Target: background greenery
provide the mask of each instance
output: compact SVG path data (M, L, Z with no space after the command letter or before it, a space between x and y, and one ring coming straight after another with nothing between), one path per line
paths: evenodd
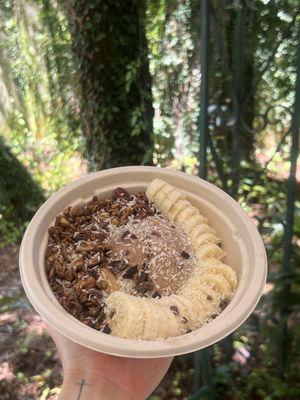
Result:
M39 205L58 189L86 172L120 165L149 164L178 169L197 175L199 167L199 126L201 74L200 63L201 2L193 0L115 0L68 0L64 2L53 0L5 0L0 3L0 259L0 326L4 334L15 334L14 351L1 345L4 355L0 360L1 399L54 398L59 391L61 375L53 346L27 303L19 281L11 278L11 273L17 274L16 259L18 244L27 225ZM210 351L217 399L300 399L300 386L298 376L300 353L299 302L300 286L299 263L300 230L299 207L299 168L291 266L290 273L282 273L283 239L286 209L287 180L289 173L291 111L295 97L297 30L300 19L296 0L221 1L213 0L213 31L211 43L209 126L211 145L208 150L208 180L230 191L232 187L233 170L230 156L233 98L231 93L235 80L236 19L243 5L247 5L243 58L244 77L241 81L240 100L243 105L243 127L240 132L240 177L237 199L256 224L265 242L269 260L269 275L265 293L258 307L249 320L235 333L231 350L226 351L226 342L215 345ZM192 392L194 365L190 358L177 358L166 378L150 399L186 399Z

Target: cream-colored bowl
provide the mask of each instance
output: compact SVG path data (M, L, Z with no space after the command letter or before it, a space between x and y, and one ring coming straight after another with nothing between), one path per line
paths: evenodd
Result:
M20 269L23 286L30 301L40 315L51 325L71 340L96 351L121 356L140 358L152 358L183 354L198 350L217 342L238 328L254 309L262 293L266 278L267 264L264 245L253 223L237 203L223 191L201 179L183 173L161 168L133 166L111 169L89 174L64 187L44 203L32 219L24 235L20 252ZM54 222L55 218L65 207L88 201L94 195L101 197L110 196L114 188L121 186L132 192L143 190L155 178L160 178L186 192L190 201L209 219L209 224L213 226L222 240L222 246L226 253L225 262L236 270L238 277L238 286L234 297L228 306L216 319L193 332L177 337L157 341L129 340L101 333L83 324L66 311L59 303L50 289L45 272L45 254L48 237L47 229Z

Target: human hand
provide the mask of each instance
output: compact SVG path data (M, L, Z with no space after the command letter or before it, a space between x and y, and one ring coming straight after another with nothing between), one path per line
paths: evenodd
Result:
M64 379L62 391L59 400L66 400L74 399L79 400L142 400L147 398L158 385L167 371L173 358L146 359L135 359L112 356L91 350L73 342L62 335L52 327L48 326L48 330L52 337L57 347L62 362L64 374Z

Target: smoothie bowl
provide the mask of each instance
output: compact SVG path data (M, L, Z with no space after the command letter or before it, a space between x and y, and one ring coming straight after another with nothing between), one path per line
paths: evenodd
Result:
M57 192L39 209L26 230L20 250L20 268L23 285L29 299L39 314L58 331L75 342L97 351L119 356L147 358L184 354L204 348L220 340L235 330L251 314L261 295L266 279L267 263L263 243L253 223L237 203L221 190L203 180L183 173L161 168L136 166L111 169L86 175Z

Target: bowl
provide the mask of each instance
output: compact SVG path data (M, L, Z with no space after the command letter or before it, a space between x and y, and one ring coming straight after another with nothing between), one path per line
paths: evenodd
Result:
M267 265L265 249L261 238L253 223L237 202L219 188L199 178L169 169L154 167L132 166L110 169L86 175L61 189L46 201L36 213L27 228L22 241L19 258L21 279L26 293L31 303L44 320L69 339L86 347L97 351L118 356L137 358L153 358L178 355L195 351L211 345L222 339L238 328L253 311L261 296L266 279ZM214 227L222 241L222 246L226 253L225 263L233 267L238 274L238 286L232 301L221 314L211 322L188 334L163 340L150 341L125 339L102 333L86 326L66 311L60 304L52 292L46 277L45 268L45 254L48 238L48 229L54 222L57 215L70 205L74 206L87 201L93 196L106 197L111 195L113 189L120 186L134 193L144 189L155 178L160 178L184 191L193 205L197 207L204 216L208 217L210 225Z

